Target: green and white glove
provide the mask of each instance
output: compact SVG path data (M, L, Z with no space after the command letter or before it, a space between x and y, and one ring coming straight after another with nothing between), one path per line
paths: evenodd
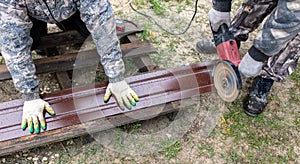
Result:
M131 110L132 106L136 106L136 102L140 101L137 95L129 86L125 80L122 80L122 81L114 83L109 83L108 88L107 86L106 92L104 96L104 102L107 103L112 95L114 96L121 110L123 110L125 109L125 105L129 110L130 108Z
M253 77L257 75L261 72L263 64L264 63L254 60L249 54L248 52L243 58L240 64L239 63L238 69L246 78Z
M55 112L47 102L41 99L37 99L33 100L27 101L24 102L23 111L22 123L21 127L24 131L27 127L28 126L30 133L34 133L35 132L36 134L40 133L40 127L44 130L46 130L46 122L44 116L44 110L50 114L51 116L55 116L56 114Z

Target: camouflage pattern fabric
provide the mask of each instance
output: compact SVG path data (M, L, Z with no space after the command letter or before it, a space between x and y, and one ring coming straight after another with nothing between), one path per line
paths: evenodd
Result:
M289 42L300 32L300 0L279 0L276 9L272 12L270 16L266 21L262 29L258 34L254 40L254 46L262 52L268 56L273 56L277 54L286 47Z
M239 40L246 40L249 33L255 30L264 19L265 17L269 15L265 23L254 40L254 46L266 55L270 57L265 64L261 75L266 78L270 78L278 82L285 81L288 76L294 71L297 65L300 52L299 50L300 40L299 36L300 32L300 0L264 0L260 1L256 0L247 0L238 11L235 17L233 18L231 30L237 38Z
M300 32L293 40L289 42L287 46L279 53L278 54L273 56L267 61L263 67L263 72L262 70L261 76L265 77L266 78L272 79L277 82L282 82L286 81L286 78L292 74L295 70L297 66L300 54Z
M32 23L29 17L30 16L42 21L55 24L72 16L76 11L80 11L80 17L86 25L97 47L97 51L101 57L101 62L104 67L106 75L109 77L110 82L117 82L123 80L124 66L119 41L116 34L115 27L114 13L108 0L62 0L58 1L48 0L0 0L0 50L5 60L7 66L12 76L16 88L25 95L24 99L28 100L38 98L38 80L35 73L36 71L32 59L30 50L32 42L32 38L30 36L30 30L32 26Z
M236 39L240 40L241 41L246 41L248 38L248 34L258 28L259 26L263 21L273 10L277 5L278 0L259 0L261 1L255 0L247 0L237 11L231 22L230 32L231 31L232 31Z
M280 82L285 81L288 76L294 71L297 65L300 53L299 49L300 47L300 40L299 36L300 32L300 0L279 0L277 8L272 12L270 16L266 21L262 29L256 37L254 41L254 46L262 52L270 57L265 66L264 67L262 75L275 80L275 81Z

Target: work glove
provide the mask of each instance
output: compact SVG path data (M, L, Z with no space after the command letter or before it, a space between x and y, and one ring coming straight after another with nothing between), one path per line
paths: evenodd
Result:
M263 64L264 63L254 60L249 54L248 52L243 58L241 62L238 67L238 70L247 78L252 77L257 75L261 72Z
M107 103L112 95L114 96L121 110L125 110L125 106L129 109L133 108L132 107L132 106L136 106L136 102L140 101L137 95L129 86L125 80L121 80L123 81L113 83L109 83L108 88L107 86L106 92L104 96L104 102Z
M33 100L27 101L24 102L23 111L22 124L21 126L22 130L25 130L27 126L28 126L30 133L34 133L35 132L36 134L40 133L40 127L44 130L46 130L46 124L44 116L44 110L50 114L51 116L55 116L56 114L55 112L48 103L41 99L37 99Z
M217 32L220 26L225 23L229 28L230 26L230 12L222 12L218 11L213 8L209 11L208 15L212 30L216 32Z

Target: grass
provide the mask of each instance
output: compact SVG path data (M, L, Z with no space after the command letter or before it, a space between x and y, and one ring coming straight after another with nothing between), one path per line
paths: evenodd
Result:
M206 154L208 154L210 158L214 156L215 154L214 149L209 145L197 145L197 150L200 156Z
M154 12L158 15L163 15L165 13L165 9L161 3L160 1L156 0L149 0L149 1L153 6L152 7Z
M300 86L300 69L298 66L295 71L293 71L295 72L291 74L290 78L295 82L297 86Z
M275 111L267 111L257 117L248 117L242 110L242 98L231 104L227 104L229 112L224 114L221 120L220 128L220 132L228 138L229 137L233 138L233 145L226 156L231 158L227 158L227 160L233 163L250 161L256 163L255 161L260 162L275 163L273 162L280 163L295 162L297 156L293 149L294 144L291 144L289 141L293 140L293 135L296 135L299 122L299 118L295 118L295 122L286 120L289 117L280 116L275 113ZM299 103L299 92L296 92L295 89L290 89L289 92L290 100L289 98L290 105ZM270 101L280 101L279 95L271 95ZM278 151L283 150L278 155L273 151ZM286 108L280 107L280 105L278 110L285 110ZM245 145L247 145L247 151L243 151ZM243 158L242 156L246 156L248 158ZM242 148L242 152L236 150L240 150ZM293 79L297 81L299 79ZM295 77L299 75L294 75Z
M124 125L120 127L120 128L130 134L138 130L142 125L140 122L135 122L133 123Z
M160 152L164 154L166 158L170 159L176 157L181 149L181 146L179 141L174 141L166 139L166 141L164 141L163 146L162 144L163 150Z

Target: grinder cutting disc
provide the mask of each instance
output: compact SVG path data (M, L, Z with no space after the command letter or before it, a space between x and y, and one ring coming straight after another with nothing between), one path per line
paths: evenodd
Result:
M239 94L239 90L241 89L241 85L242 85L240 76L238 71L234 65L230 62L228 61L222 60L215 65L213 72L213 76L214 84L218 94L224 101L229 102L233 102L237 98Z

